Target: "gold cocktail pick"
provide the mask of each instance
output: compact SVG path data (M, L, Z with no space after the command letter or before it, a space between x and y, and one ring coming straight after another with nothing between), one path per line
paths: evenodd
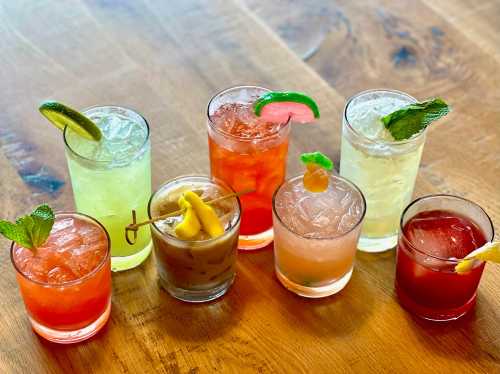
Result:
M136 211L132 209L132 223L126 226L125 231L125 238L128 244L132 245L136 243L137 237L137 232L141 226L148 225L156 221L181 214L186 210L184 209L180 209L173 212L168 213L155 217L143 222L137 223L136 215ZM242 195L254 192L256 191L251 189L246 189L241 191L233 193L228 194L205 202L207 204L212 204L229 198L242 196ZM129 234L131 232L133 232L133 240L130 239Z

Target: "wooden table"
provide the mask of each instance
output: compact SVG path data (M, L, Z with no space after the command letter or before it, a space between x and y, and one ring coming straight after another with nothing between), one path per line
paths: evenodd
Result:
M0 150L0 216L11 219L46 201L58 209L74 209L61 135L37 113L38 102L51 97L81 108L97 104L115 103L139 109L152 125L154 186L185 172L208 173L205 121L205 105L214 92L234 84L251 83L278 89L299 89L309 92L319 103L323 116L317 125L294 127L288 174L299 172L298 153L318 149L339 161L341 113L346 97L360 90L383 86L404 90L419 98L441 95L453 105L454 112L430 130L414 195L440 192L458 194L478 202L499 226L500 222L500 1L375 0L322 2L320 10L328 22L317 46L303 60L288 47L317 21L306 17L297 25L289 17L290 1L279 2L210 0L203 1L105 0L21 0L0 2ZM54 373L87 372L111 373L284 372L500 372L500 266L488 265L483 275L476 310L456 323L434 324L416 320L401 309L394 296L394 251L376 255L359 254L352 280L339 295L320 300L308 300L289 293L275 280L272 249L239 255L237 281L225 297L207 305L189 305L175 300L158 288L153 257L138 269L113 275L113 301L111 319L104 330L88 342L70 346L53 345L37 337L30 329L8 254L9 242L1 239L0 286L0 373ZM310 12L309 4L294 4Z

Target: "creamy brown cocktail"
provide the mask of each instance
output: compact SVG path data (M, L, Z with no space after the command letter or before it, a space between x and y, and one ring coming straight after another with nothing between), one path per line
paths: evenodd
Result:
M209 301L221 296L226 292L232 283L235 275L235 267L240 221L240 205L238 197L220 198L234 192L222 182L217 182L203 176L187 176L174 179L164 184L152 195L148 209L150 218L170 214L170 217L154 222L151 227L156 260L161 286L173 296L184 301L195 302Z

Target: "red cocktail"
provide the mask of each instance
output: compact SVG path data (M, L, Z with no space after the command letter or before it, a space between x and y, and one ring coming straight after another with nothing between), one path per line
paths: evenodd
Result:
M262 94L269 91L267 89L250 86L230 88L220 93L211 100L208 107L208 132L211 172L212 176L222 180L229 184L236 191L250 189L256 191L241 197L242 211L239 245L239 249L254 249L264 247L272 241L272 196L277 187L284 181L290 128L289 123L274 123L268 122L256 116L253 110L253 103Z
M87 339L99 331L105 324L109 317L111 304L111 283L109 238L107 232L98 222L87 216L74 213L58 213L49 237L45 243L34 251L22 247L14 242L11 247L11 259L16 271L16 276L33 329L40 335L49 340L60 343L73 343Z
M455 267L460 259L492 239L494 235L492 223L486 213L477 205L467 200L457 197L445 195L434 195L419 199L410 204L403 213L397 253L396 280L396 290L401 304L409 311L425 319L440 321L457 319L471 309L475 304L477 288L484 268L484 262L477 261L469 272L462 274L456 273Z

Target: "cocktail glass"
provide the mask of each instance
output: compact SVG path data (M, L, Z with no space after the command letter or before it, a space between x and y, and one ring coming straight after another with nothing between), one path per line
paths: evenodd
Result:
M149 129L148 123L141 115L129 109L115 106L103 106L86 109L82 112L97 124L103 134L103 139L99 142L87 140L79 136L67 127L64 132L67 159L77 211L96 217L105 226L111 238L112 244L111 254L112 258L111 265L114 272L136 267L146 259L151 251L151 237L148 230L139 231L137 240L133 246L125 242L124 229L129 222L131 210L136 210L138 220L143 221L147 219L146 205L151 194L151 171Z
M213 177L223 180L236 191L250 189L256 191L241 197L242 214L239 244L240 249L250 250L264 247L273 240L272 221L272 196L277 187L284 181L290 129L289 123L279 124L266 122L256 117L253 111L253 102L260 96L270 90L264 88L252 86L240 86L227 89L216 95L211 99L208 105L208 133L211 173Z
M494 237L494 230L491 220L482 208L469 200L449 195L431 195L416 200L409 205L402 214L396 265L396 290L401 305L412 313L425 319L437 321L455 320L469 311L475 304L478 285L485 265L483 261L477 261L469 272L461 274L456 273L455 268L459 260Z
M368 252L380 252L396 247L400 214L411 200L425 139L425 130L411 138L403 141L394 141L387 133L379 118L417 100L407 94L392 90L371 90L359 93L348 100L344 110L341 149L340 174L352 181L360 188L366 198L367 210L358 246L360 250Z
M30 321L35 332L48 340L59 343L75 343L89 338L97 333L106 323L110 315L111 299L110 244L108 233L100 223L88 216L76 213L57 213L52 232L44 245L36 249L36 256L31 250L23 248L13 242L11 246L11 260L16 272L16 277Z
M285 182L275 193L273 199L273 214L275 269L278 279L289 290L299 295L312 298L329 296L342 290L349 281L352 274L357 243L361 229L361 225L365 212L365 202L361 191L352 183L344 178L331 174L327 191L316 193L307 191L303 185L303 176L297 176Z
M238 197L233 197L211 204L222 221L225 231L221 237L211 238L204 233L192 240L182 240L175 235L175 226L183 219L181 214L154 222L151 226L155 257L161 286L174 297L183 301L192 302L203 302L213 300L225 294L234 281L238 238L240 223L240 203ZM182 176L169 181L160 187L151 197L148 208L150 218L179 210L177 202L183 192L189 190L197 192L206 202L233 192L224 182L212 180L204 176Z

